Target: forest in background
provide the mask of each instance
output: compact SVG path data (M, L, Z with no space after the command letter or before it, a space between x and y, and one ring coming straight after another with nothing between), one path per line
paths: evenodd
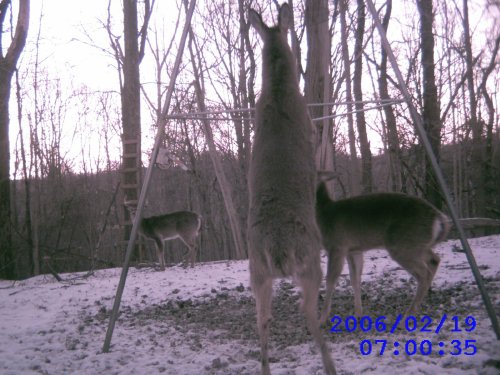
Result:
M0 113L1 136L0 162L0 278L21 278L40 273L84 270L121 265L131 220L122 202L137 199L162 111L169 84L176 80L168 113L178 117L167 120L163 143L171 161L154 168L144 216L182 209L197 211L203 218L198 260L240 259L246 256L245 235L247 204L246 176L252 140L251 112L260 89L260 46L245 20L249 6L264 11L270 24L276 14L276 1L241 0L201 2L196 4L178 77L173 71L181 31L192 2L179 0L169 10L178 14L174 30L162 28L161 6L154 1L110 2L97 30L107 37L108 45L100 45L82 31L82 39L99 51L116 70L115 86L109 90L94 90L89 86L72 86L50 69L50 60L42 58L44 18L32 12L29 16L31 42L24 46L22 29L30 2L1 0ZM330 105L309 107L312 116L318 129L318 167L340 173L331 190L336 199L374 191L396 191L421 196L446 210L400 88L364 0L288 0L294 9L295 23L290 39L299 67L299 78L308 103L334 103ZM386 1L374 2L415 105L423 121L460 216L500 218L499 84L500 2L487 0L438 2L419 0L398 2ZM167 244L166 262L179 262L185 246L177 240ZM135 262L154 261L151 242L135 253ZM38 29L30 27L36 17L39 21ZM235 109L248 109L244 112L223 112ZM186 116L200 111L212 114Z

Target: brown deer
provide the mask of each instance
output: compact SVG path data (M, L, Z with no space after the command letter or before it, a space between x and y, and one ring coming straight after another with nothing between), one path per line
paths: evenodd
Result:
M303 97L300 93L294 57L287 42L287 33L292 21L292 9L285 3L279 8L278 26L268 27L256 11L249 9L249 21L263 41L262 62L262 87L255 114L255 132L248 179L250 200L248 225L250 283L256 300L257 325L260 338L262 374L270 374L268 347L272 302L272 283L275 278L292 277L302 288L302 309L305 315L307 326L320 350L325 371L327 375L337 374L326 343L321 334L317 317L318 293L322 278L320 263L320 235L315 219L315 199L316 177L313 147L313 129Z
M162 215L142 218L137 232L147 239L154 240L158 259L161 271L165 270L165 264L164 253L165 241L180 238L188 248L184 255L184 262L186 266L189 257L191 266L194 267L196 256L196 240L199 234L202 219L200 215L194 212L188 211L177 211ZM125 204L131 214L132 219L135 220L136 207L126 201Z
M316 194L316 217L322 236L323 245L328 254L325 303L320 319L323 324L329 316L332 293L347 257L351 282L354 292L355 316L362 316L361 292L361 276L363 264L363 252L378 247L384 247L391 257L412 275L418 282L416 294L406 313L411 315L416 313L431 284L441 259L432 250L433 246L446 238L450 225L450 219L430 204L420 198L398 193L381 193L365 195L336 201L331 200L325 184L322 180L318 186Z

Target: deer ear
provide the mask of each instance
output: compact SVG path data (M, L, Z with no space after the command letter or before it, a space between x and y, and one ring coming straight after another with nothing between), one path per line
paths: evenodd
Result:
M250 24L258 33L262 38L264 34L264 28L267 26L265 26L259 13L252 9L250 9L248 13L248 20Z
M282 32L286 33L292 25L292 11L288 3L285 3L280 7L278 19L278 23L279 27Z

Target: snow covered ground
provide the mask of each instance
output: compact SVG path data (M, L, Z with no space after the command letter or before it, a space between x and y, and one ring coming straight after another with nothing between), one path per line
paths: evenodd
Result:
M59 283L49 274L18 282L0 281L0 374L256 374L260 370L258 340L255 321L255 305L249 289L247 260L198 264L192 270L174 266L161 273L150 269L130 269L110 353L102 354L102 348L121 269L98 270L92 277ZM339 374L500 374L500 344L493 331L464 253L456 251L459 241L448 241L435 248L442 260L431 291L424 301L422 313L431 318L418 317L415 333L399 328L394 334L374 330L332 333L329 326L323 329ZM271 369L274 374L323 374L320 356L305 327L304 320L298 310L299 291L288 281L276 281L271 336ZM363 278L363 307L373 320L386 315L387 330L410 303L416 285L406 272L400 268L380 249L366 254ZM490 236L470 240L496 312L500 316L500 236ZM345 267L334 297L332 312L342 318L342 326L353 310L353 298ZM370 339L372 351L368 356L360 354L360 343ZM444 313L448 318L439 333L435 331ZM388 340L384 355L379 355L382 344L374 340ZM431 355L420 353L420 343L425 341L421 349L425 352L433 344ZM460 341L461 355L451 355L459 350L452 347ZM471 319L467 316L472 316L478 324L472 331ZM67 280L79 274L66 274L62 277ZM419 349L413 355L414 341ZM362 350L369 351L368 340ZM432 332L421 332L422 328L429 328ZM393 347L396 340L401 347Z

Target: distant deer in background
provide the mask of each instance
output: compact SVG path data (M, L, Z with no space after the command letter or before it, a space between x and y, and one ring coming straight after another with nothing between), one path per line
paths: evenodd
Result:
M184 262L187 266L188 257L193 268L196 258L196 242L201 226L201 216L195 212L187 211L177 211L162 215L143 218L139 224L138 233L144 237L155 241L156 251L161 270L165 270L165 264L164 253L165 241L172 240L177 238L181 239L188 248L184 255ZM133 220L134 220L137 208L129 202L123 203L128 209L131 214Z
M256 300L257 324L260 338L262 374L270 374L268 351L269 332L271 319L273 278L291 277L300 285L303 294L302 309L305 314L307 326L321 352L325 373L329 375L336 374L334 365L320 331L317 316L318 293L322 278L320 263L320 234L316 223L314 210L316 177L313 143L314 132L303 97L300 93L294 57L287 42L287 32L292 23L292 10L286 2L280 7L277 27L267 27L258 13L250 8L248 16L249 21L263 41L262 91L256 106L254 139L248 179L250 200L248 222L250 284Z
M425 201L419 198L397 193L382 193L365 195L336 201L331 200L324 181L320 181L316 194L316 217L322 236L323 244L328 254L325 303L320 320L323 324L329 317L332 293L347 257L351 283L354 291L355 313L358 317L362 315L361 290L361 276L363 264L363 251L381 247L385 248L391 257L412 275L418 282L416 294L406 313L408 315L416 313L430 286L441 259L432 250L433 246L446 238L450 227L450 221L447 216Z

